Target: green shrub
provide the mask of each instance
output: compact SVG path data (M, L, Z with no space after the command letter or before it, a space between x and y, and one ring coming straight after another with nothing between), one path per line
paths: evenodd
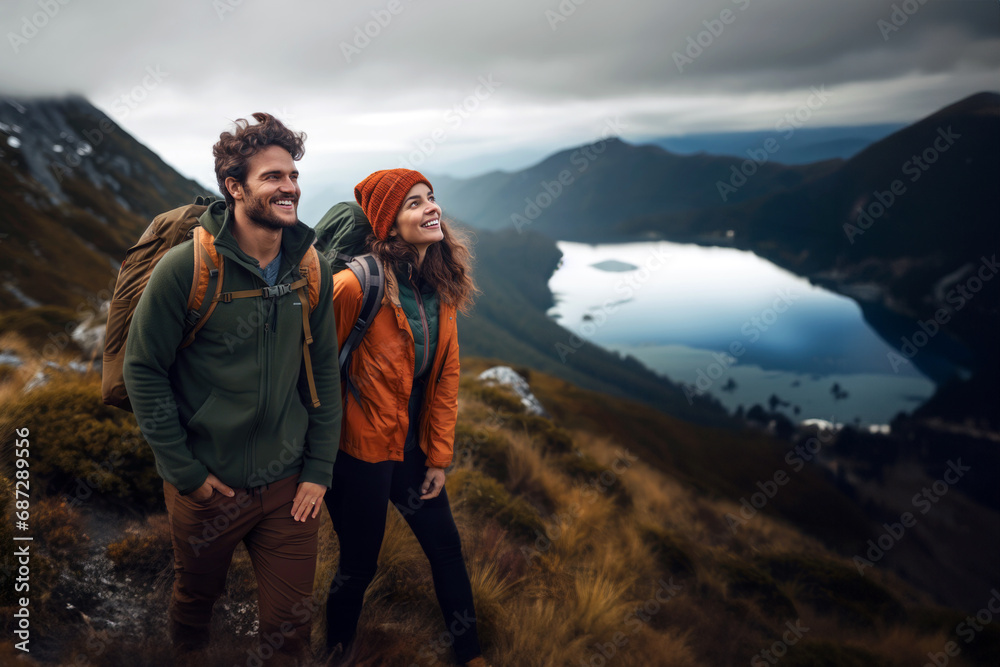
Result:
M466 459L475 467L491 477L505 483L509 480L509 463L508 456L509 442L504 434L497 429L492 429L480 427L472 427L464 423L460 423L456 426L455 439L455 460L460 461Z
M536 531L544 532L544 527L536 510L521 498L512 496L500 483L480 472L472 470L462 470L452 473L449 477L447 483L448 492L456 507L470 512L479 518L495 520L499 525L515 535L527 539L535 539Z
M519 396L511 389L501 385L487 384L475 378L468 377L460 379L460 388L476 397L484 403L497 411L505 418L514 414L523 414L525 409Z
M578 451L561 456L558 460L561 468L572 478L579 481L588 481L599 477L607 469L595 459L587 454Z
M619 475L609 468L602 465L592 457L581 452L577 452L564 454L557 459L558 466L575 480L593 488L603 493L608 493L615 503L624 508L630 507L632 500L630 495L619 479Z
M540 443L546 450L562 454L573 450L573 442L570 433L554 424L551 420L540 416L527 414L519 396L510 388L500 385L488 385L476 379L467 377L461 380L460 385L462 389L497 411L498 420L503 427L513 431L521 431L540 439Z
M96 378L84 379L55 376L49 383L18 398L9 407L15 421L30 417L32 425L32 478L51 494L59 493L77 504L88 501L95 495L126 501L131 507L152 508L160 504L162 483L155 469L152 451L143 439L132 415L102 403Z
M571 452L574 447L572 437L568 431L555 425L551 420L539 416L526 414L517 414L510 416L504 426L512 430L522 430L528 434L539 439L544 450L556 453L564 453Z

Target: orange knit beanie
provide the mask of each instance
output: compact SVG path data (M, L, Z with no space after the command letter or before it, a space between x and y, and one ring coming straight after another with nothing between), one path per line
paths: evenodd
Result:
M385 240L394 223L408 191L415 185L422 182L432 189L430 182L418 171L398 168L374 172L356 186L354 192L357 201L364 211L378 239Z

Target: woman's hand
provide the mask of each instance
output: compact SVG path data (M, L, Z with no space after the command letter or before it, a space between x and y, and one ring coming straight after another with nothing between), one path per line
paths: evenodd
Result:
M420 490L422 494L420 500L427 500L437 497L444 488L445 482L445 472L443 468L428 467L423 484L421 486Z
M309 518L315 518L319 514L327 488L326 486L314 483L306 482L300 482L298 486L291 511L294 520L304 522Z

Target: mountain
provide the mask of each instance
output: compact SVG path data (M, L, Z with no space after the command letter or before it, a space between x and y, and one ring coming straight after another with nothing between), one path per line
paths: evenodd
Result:
M19 100L0 97L0 233L0 312L37 305L79 311L96 297L108 299L122 258L155 214L188 202L207 191L197 183L183 177L104 114L80 97L45 100Z
M994 380L1000 377L1000 354L993 338L1000 323L996 258L1000 212L1000 165L995 158L1000 139L1000 94L982 93L961 100L873 144L830 173L781 192L734 204L724 211L706 209L690 215L649 215L621 223L621 231L635 236L655 235L673 240L697 240L734 231L733 245L753 251L785 268L857 300L871 326L901 351L894 364L913 363L941 384L952 381L955 365L972 371L974 389L959 390L961 407L996 423Z
M533 167L515 173L493 172L471 179L435 178L435 192L439 200L447 204L447 214L481 229L531 229L554 239L586 241L622 241L621 223L642 216L663 216L705 210L728 209L729 205L798 186L835 170L841 163L836 160L806 166L786 166L769 161L759 165L745 186L732 193L720 193L717 181L729 178L732 169L738 169L743 159L708 155L678 156L655 146L633 146L614 138L556 153Z
M652 138L639 142L656 145L676 154L687 155L702 153L713 155L745 156L747 151L761 148L769 138L779 141L780 149L773 154L773 160L787 165L806 164L832 159L848 159L868 146L905 126L897 123L853 126L809 127L795 127L802 124L796 120L794 124L786 118L778 122L773 130L761 130L740 132L706 133Z
M763 144L750 156L675 155L655 146L632 146L615 138L559 153L528 169L514 173L496 172L468 180L439 179L435 190L450 214L478 228L531 230L559 240L619 242L652 239L734 246L750 250L795 273L858 301L870 326L900 351L896 364L911 363L941 384L956 380L956 368L973 371L972 385L957 384L951 399L936 402L939 410L959 415L968 405L976 415L991 419L994 380L1000 378L1000 351L992 341L999 323L995 255L998 239L1000 163L995 158L1000 139L1000 94L982 93L965 98L876 142L849 159L799 166L780 165L781 145L769 154Z
M787 655L788 664L906 665L963 637L963 618L980 608L997 570L989 549L996 532L996 515L967 499L971 489L993 499L992 457L968 457L981 444L946 423L950 438L892 427L895 440L845 429L838 435L804 426L788 441L775 440L762 429L705 427L732 424L712 402L687 403L674 385L637 365L576 339L543 315L553 300L545 282L560 259L553 240L534 229L476 231L477 277L484 290L474 313L462 323L463 374L455 459L448 489L466 545L490 660L587 662L624 646L620 664L744 664L766 654L796 618L814 627ZM162 621L169 585L169 535L154 467L131 416L101 404L95 373L47 370L48 352L15 347L6 339L0 352L20 354L21 366L0 365L0 438L30 425L32 440L34 563L34 658L47 665L87 658L93 664L127 664L139 654L151 664L169 664ZM42 345L97 300L125 250L154 214L204 191L197 183L185 180L82 99L41 102L0 101L4 211L0 216L0 246L6 270L0 330L37 331ZM388 576L380 577L361 636L372 665L386 655L405 665L427 655L427 637L440 636L440 620L424 555L404 523L393 513L383 549ZM254 617L251 566L244 552L235 558L231 603L218 614L224 640L204 665L244 662ZM551 417L528 416L514 396L475 379L493 360L470 358L471 354L510 360L524 372ZM997 664L1000 642L996 627L987 627L962 649L966 664ZM317 591L324 596L335 569L335 540L325 519ZM742 204L748 212L824 178L828 164L792 189L778 189ZM701 238L722 228L688 210L686 232ZM642 234L664 234L670 217L647 218ZM0 509L9 510L11 482L0 473ZM71 147L80 161L64 174L58 163ZM767 235L757 249L784 257L789 248L767 245ZM14 659L13 641L0 642L0 655ZM13 606L12 589L4 585L0 606ZM747 224L736 241L763 229ZM0 538L11 539L13 523L0 527ZM9 562L0 562L0 579L13 573ZM960 481L946 476L956 458ZM932 600L958 606L964 611L942 609Z
M156 214L189 202L207 189L183 177L85 100L79 97L59 100L0 100L0 178L4 184L0 214L0 260L4 267L0 295L0 330L18 332L37 346L73 347L67 335L82 318L95 317L102 301L109 300L124 251L133 244ZM545 285L560 256L553 242L539 235L486 234L480 239L477 278L485 290L473 316L465 318L461 330L462 351L544 370L586 388L638 399L682 417L705 423L727 422L725 410L708 400L688 401L679 387L637 363L576 339L544 315L553 298Z

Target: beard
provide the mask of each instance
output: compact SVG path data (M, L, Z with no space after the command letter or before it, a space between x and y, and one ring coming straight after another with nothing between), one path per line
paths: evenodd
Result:
M297 224L297 215L295 222L288 222L270 212L269 205L269 200L256 197L248 184L245 188L246 195L245 202L245 212L250 222L256 226L273 231L281 230L287 227L291 227Z

